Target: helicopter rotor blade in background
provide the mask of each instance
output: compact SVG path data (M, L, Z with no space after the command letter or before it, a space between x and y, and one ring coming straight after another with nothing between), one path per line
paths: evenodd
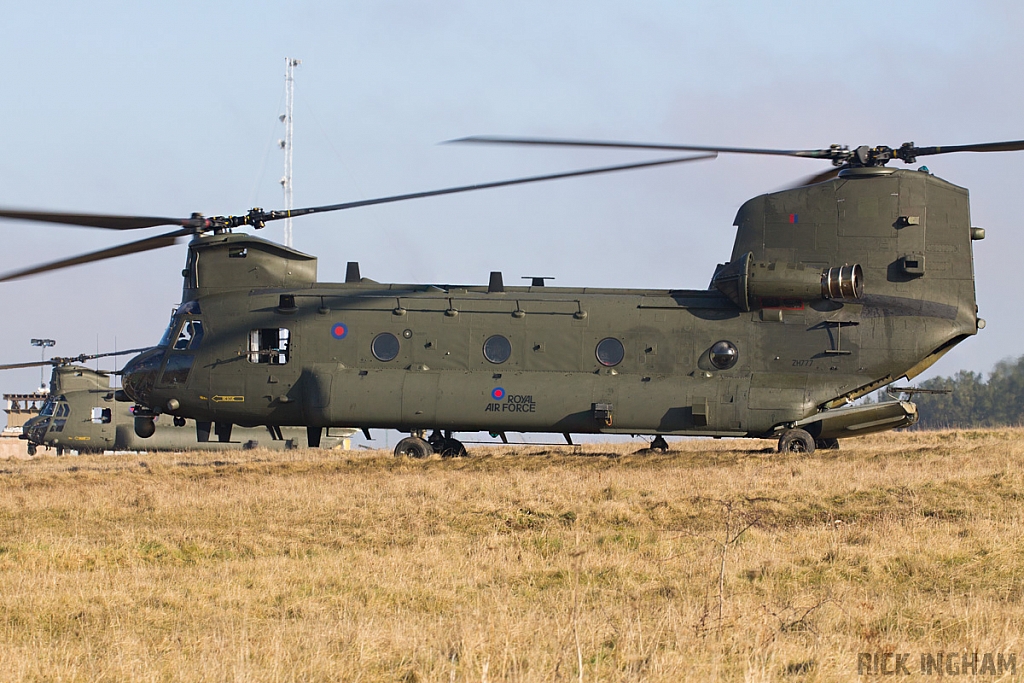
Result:
M191 218L185 219L177 218L113 215L68 213L17 210L11 209L0 209L0 218L61 224L117 230L131 230L170 225L177 225L182 227L201 228L204 221L200 218Z
M140 353L151 348L149 345L143 348L131 348L120 351L109 351L105 353L83 353L79 355L65 357L56 355L45 360L32 360L28 362L10 362L6 365L0 366L0 370L16 370L24 368L38 368L41 366L66 366L75 362L83 362L97 358L104 358L111 355L126 355L129 353Z
M193 234L193 230L186 228L161 235L155 236L105 249L28 268L4 274L0 278L0 282L5 282L35 274L135 253L143 252L173 245L180 239Z
M73 357L54 357L46 360L0 365L0 370L18 369L44 366L49 365L57 366L73 363L79 363L95 359L112 356L116 356L139 353L147 350L152 347L141 348L94 354L83 354Z
M21 363L7 364L0 365L0 370L5 370L37 367L56 364L49 360L44 360L40 361L26 362Z
M835 158L835 149L791 150L685 145L607 141L543 138L525 138L494 136L471 136L447 141L445 143L471 143L494 144L547 146L560 146L604 148L658 150L667 151L686 151L784 156L829 159Z

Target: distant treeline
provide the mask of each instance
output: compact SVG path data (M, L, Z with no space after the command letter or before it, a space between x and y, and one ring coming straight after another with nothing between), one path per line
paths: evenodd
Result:
M986 381L980 373L961 371L951 377L936 377L916 385L925 389L952 389L950 394L915 394L912 399L918 406L920 418L916 428L926 429L1016 425L1024 424L1024 356L1017 359L1009 359L998 362Z

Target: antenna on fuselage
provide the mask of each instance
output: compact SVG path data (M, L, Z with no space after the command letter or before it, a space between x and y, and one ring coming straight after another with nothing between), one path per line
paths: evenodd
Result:
M279 145L284 152L284 174L280 182L284 192L284 208L286 212L293 209L292 169L293 127L294 89L294 69L301 64L302 60L286 57L285 96L285 113L278 118L285 124L285 138L279 141ZM292 219L290 216L284 219L284 243L289 248L293 246L292 233Z

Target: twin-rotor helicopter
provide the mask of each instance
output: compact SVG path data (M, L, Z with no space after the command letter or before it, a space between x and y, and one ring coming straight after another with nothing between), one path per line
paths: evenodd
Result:
M24 422L20 438L26 441L27 455L35 455L39 449L53 450L56 455L113 452L215 450L266 448L274 450L293 449L305 444L305 430L299 427L235 429L229 442L209 441L199 444L194 421L165 414L147 417L153 426L152 433L147 427L140 430L148 436L140 436L135 426L135 416L130 402L118 401L118 391L111 387L111 376L117 374L87 367L85 361L112 356L133 355L146 349L133 349L109 353L87 354L71 357L56 357L39 361L0 365L0 371L52 365L51 376L39 414ZM330 430L320 446L326 448L337 447L355 431L349 430Z
M806 452L838 445L839 439L911 425L917 410L909 400L854 406L849 403L902 377L912 379L983 326L975 300L972 246L985 232L971 225L967 190L921 170L890 169L886 162L954 152L1020 151L1024 141L941 147L872 147L787 150L524 138L474 137L462 143L626 148L701 154L284 211L253 210L239 216L172 218L0 210L0 217L123 230L175 225L172 232L6 274L0 281L167 246L189 236L181 302L160 342L132 359L123 370L124 395L132 402L136 433L145 438L158 414L194 419L197 441L231 442L234 427L305 427L308 446L318 446L326 428L395 429L410 434L394 448L397 456L460 455L466 451L456 434L483 431L506 440L509 432L584 434L625 434L653 436L652 448L667 449L667 435L774 438L783 452ZM715 268L708 290L579 288L505 285L501 272L493 272L487 285L385 284L361 277L357 262L350 262L344 283L318 282L314 257L234 229L286 218L481 189L701 160L720 153L792 156L832 161L832 167L796 187L750 199L738 210L732 257Z

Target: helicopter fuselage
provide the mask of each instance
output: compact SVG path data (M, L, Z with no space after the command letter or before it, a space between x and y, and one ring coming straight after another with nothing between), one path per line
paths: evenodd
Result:
M974 291L968 192L924 172L850 168L835 180L755 198L740 208L732 260L718 269L710 290L662 290L503 286L497 277L488 286L383 284L364 279L343 283L316 282L316 258L246 234L196 236L190 244L182 302L161 344L131 361L124 371L124 389L141 407L223 425L293 425L464 431L767 436L823 410L835 408L903 376L913 377L979 328ZM864 291L832 292L831 274L854 272L855 263Z

